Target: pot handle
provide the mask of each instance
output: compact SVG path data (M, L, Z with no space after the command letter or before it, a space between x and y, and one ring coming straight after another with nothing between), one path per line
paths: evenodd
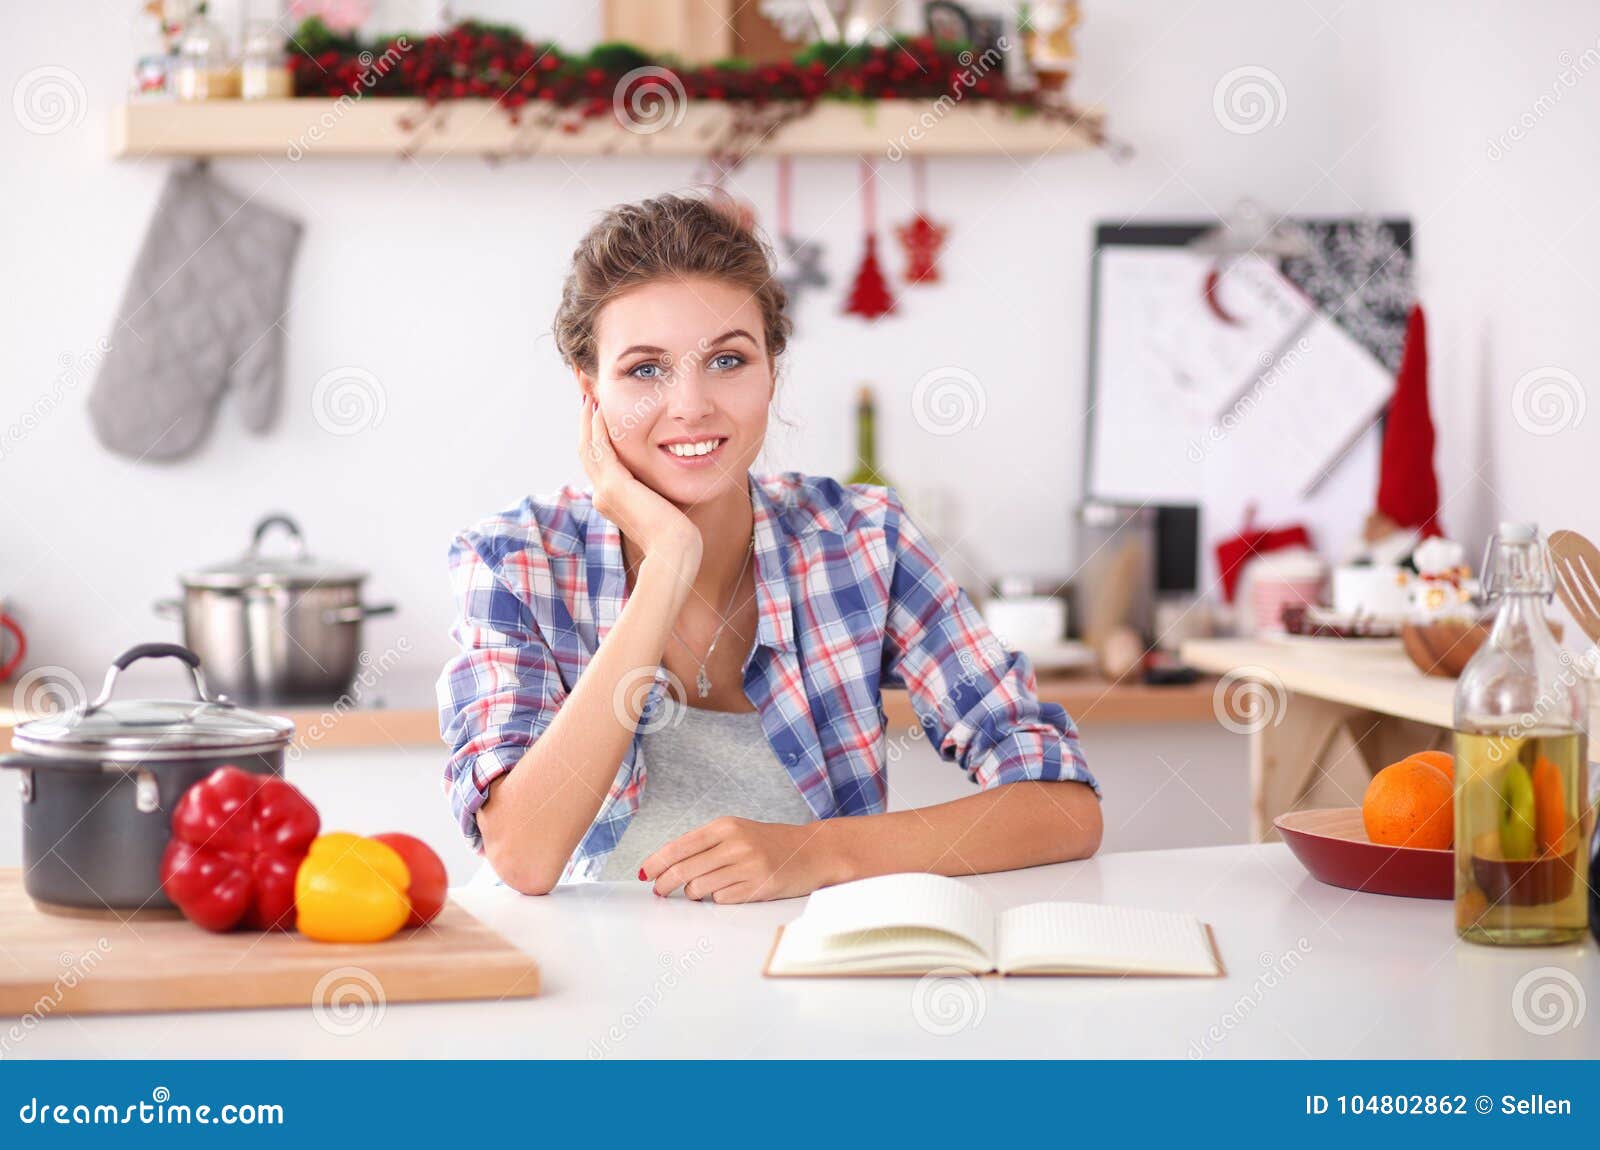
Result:
M165 618L181 618L183 605L179 600L171 599L164 599L153 602L152 607L154 613Z
M337 608L331 608L323 612L323 620L326 624L349 623L358 623L367 618L395 613L398 607L394 604L368 605L360 604Z
M253 557L258 554L263 538L272 527L277 526L287 531L292 538L292 558L303 559L307 553L303 535L295 521L285 514L275 513L262 518L255 527L248 555Z
M22 752L9 752L0 755L0 769L13 769L30 773L35 768L46 766L52 770L62 770L91 772L98 772L104 769L102 764L95 760L42 759L41 757Z
M129 648L116 658L108 670L99 695L85 707L84 715L91 714L110 700L117 675L139 659L157 657L172 657L180 659L190 668L198 701L233 706L232 701L223 696L211 696L206 688L198 655L188 648L178 644L166 643L145 643Z

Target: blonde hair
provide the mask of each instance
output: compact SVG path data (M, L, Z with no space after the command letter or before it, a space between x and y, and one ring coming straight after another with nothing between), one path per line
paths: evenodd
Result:
M704 196L668 194L611 208L588 230L575 249L553 325L555 343L565 363L593 376L597 365L595 326L600 309L615 296L642 284L664 278L702 277L719 280L748 291L761 310L767 355L774 365L783 353L792 330L785 288L775 276L772 249L719 193Z

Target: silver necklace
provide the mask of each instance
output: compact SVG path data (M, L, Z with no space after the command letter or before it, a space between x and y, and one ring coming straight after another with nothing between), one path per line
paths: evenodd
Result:
M696 677L696 687L699 698L707 698L713 685L708 674L707 666L724 631L731 620L732 603L753 555L754 539L752 534L745 561L736 580L723 613L722 623L716 630L704 658L699 661ZM680 636L674 626L670 632L693 658L694 652L687 642Z

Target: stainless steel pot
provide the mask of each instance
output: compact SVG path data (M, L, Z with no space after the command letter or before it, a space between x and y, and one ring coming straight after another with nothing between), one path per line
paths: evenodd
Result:
M183 599L157 602L156 612L182 619L184 643L202 658L211 683L236 700L253 704L315 704L335 701L349 690L359 667L364 619L395 611L394 605L363 605L360 598L365 573L311 559L300 530L286 515L270 515L257 523L251 545L241 559L182 574ZM265 555L261 549L264 536L275 527L282 528L292 539L289 555Z
M199 657L184 647L154 642L130 648L115 660L96 699L69 710L23 722L13 732L14 753L0 756L0 766L20 772L24 888L44 909L75 913L90 911L169 911L173 908L160 889L160 862L169 839L172 812L183 792L221 765L232 764L252 773L281 775L285 747L296 729L289 719L250 712L208 692ZM190 667L196 696L194 700L110 700L118 673L138 659L174 656Z

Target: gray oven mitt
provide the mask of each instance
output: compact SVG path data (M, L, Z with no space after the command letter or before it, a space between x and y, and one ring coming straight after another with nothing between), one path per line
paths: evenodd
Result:
M202 166L172 173L163 192L124 293L111 343L88 400L92 424L104 447L140 459L175 459L190 453L208 433L220 394L230 386L247 427L260 434L269 428L276 413L281 376L283 320L292 265L303 229L301 223L259 203L246 201L216 182Z

